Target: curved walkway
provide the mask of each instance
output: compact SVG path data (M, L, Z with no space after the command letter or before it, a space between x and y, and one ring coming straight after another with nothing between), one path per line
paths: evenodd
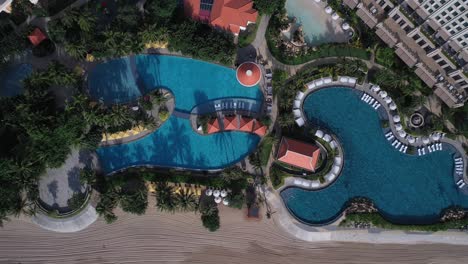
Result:
M76 232L85 229L97 220L98 216L94 207L90 203L79 213L71 217L62 219L57 218L53 218L39 212L37 215L31 218L32 222L45 229L56 232L65 233Z
M391 243L402 244L437 243L464 245L468 245L468 237L465 232L448 231L431 233L427 232L411 232L388 230L374 228L370 229L339 228L338 224L341 218L333 224L321 227L314 227L303 224L299 222L290 215L282 200L274 190L266 189L264 193L270 207L273 212L272 217L276 225L292 236L298 239L311 242L324 242L328 241L369 243L382 244L387 244Z
M282 70L287 72L291 75L294 75L300 70L306 66L317 66L325 64L330 64L339 62L342 58L349 58L347 57L334 57L320 58L312 60L302 64L295 65L291 65L285 64L277 60L271 53L268 46L265 36L268 26L271 15L263 15L260 21L254 41L251 44L259 54L260 54L266 59L272 62L272 68ZM378 68L382 68L382 66L372 61L360 59L358 59L364 62L368 68L376 67ZM353 59L357 59L359 58L355 58L349 57Z

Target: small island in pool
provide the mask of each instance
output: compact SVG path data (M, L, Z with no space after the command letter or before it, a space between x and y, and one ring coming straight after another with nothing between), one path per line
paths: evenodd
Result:
M383 216L391 222L406 224L424 224L436 222L444 209L453 206L468 208L468 196L462 194L458 189L454 181L453 172L453 157L455 150L447 147L442 151L434 152L424 156L404 154L393 148L385 138L380 124L380 120L376 111L362 102L359 98L359 94L353 89L336 87L320 90L309 95L304 102L304 111L307 118L314 124L323 124L340 138L344 152L344 167L342 173L335 183L324 189L317 191L309 191L299 188L291 187L282 191L281 195L289 211L300 221L310 224L325 224L337 218L341 213L350 199L356 197L367 197L373 201Z

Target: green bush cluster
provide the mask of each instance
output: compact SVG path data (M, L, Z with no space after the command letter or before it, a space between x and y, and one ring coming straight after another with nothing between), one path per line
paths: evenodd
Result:
M340 224L340 226L349 227L353 226L355 222L356 223L368 223L376 227L386 229L391 229L411 231L430 231L428 232L444 231L452 229L465 229L468 225L468 219L456 220L444 222L438 222L433 224L419 225L415 225L395 224L388 221L384 218L378 213L357 213L355 214L348 214L344 220Z

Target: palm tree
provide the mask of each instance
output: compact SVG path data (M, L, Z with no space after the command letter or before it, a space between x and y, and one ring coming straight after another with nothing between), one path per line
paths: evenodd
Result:
M184 212L190 211L194 211L197 209L198 205L196 198L194 194L184 190L182 190L177 194L176 195L176 202L179 210L180 210Z
M157 201L156 205L159 210L162 211L174 212L176 208L176 201L175 197L173 193L173 187L168 185L166 182L160 182L157 184L156 191L156 201Z
M168 99L161 91L157 91L153 94L152 99L152 103L157 105L161 105L169 100Z
M85 46L82 42L77 42L79 43L66 43L64 46L65 51L72 57L76 59L82 59L84 58L87 51L86 47Z
M110 115L111 122L116 126L120 126L126 123L131 120L130 113L127 107L125 106L119 105L115 105L114 107L113 105Z
M207 203L200 207L200 212L202 215L206 215L208 216L216 214L218 212L218 208L216 204L214 203Z
M285 128L292 127L290 126L294 125L294 116L290 113L283 113L278 116L277 121L280 126L280 127Z

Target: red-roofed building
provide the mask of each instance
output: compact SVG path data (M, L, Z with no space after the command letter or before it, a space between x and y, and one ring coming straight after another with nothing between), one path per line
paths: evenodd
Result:
M237 79L243 86L250 87L257 85L260 81L262 75L260 67L255 63L251 62L244 62L237 68L236 73L236 77Z
M208 122L207 129L208 134L216 133L216 132L220 131L220 127L219 122L217 118L213 118Z
M258 15L258 13L253 7L253 0L184 0L184 6L185 14L193 19L207 22L211 25L231 32L237 36L241 30L245 30L248 24L255 23Z
M263 125L260 121L256 120L253 130L253 132L260 136L264 136L266 134L267 130L267 126Z
M47 38L44 34L39 28L35 28L34 30L28 37L31 43L35 46L39 45L43 40L47 39Z
M283 137L280 144L277 155L277 160L288 164L297 167L310 171L315 171L320 155L320 150L317 146L300 141L284 137Z
M248 132L252 132L254 124L254 119L246 117L242 117L240 120L239 130L241 131Z
M237 128L237 120L236 116L225 116L224 119L224 130L236 130Z

